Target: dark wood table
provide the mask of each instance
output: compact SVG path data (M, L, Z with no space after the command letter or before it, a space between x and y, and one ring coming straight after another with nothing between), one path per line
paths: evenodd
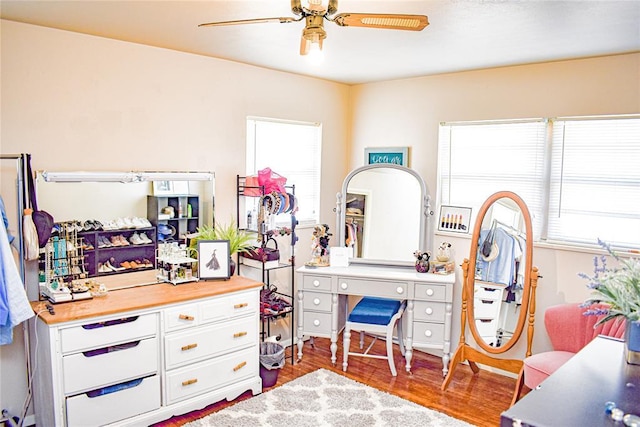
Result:
M624 358L624 342L603 336L599 336L590 343L542 383L539 389L531 391L517 403L501 415L501 427L526 426L623 426L622 422L615 423L605 411L605 403L612 400L625 414L630 413L640 415L640 365L627 364Z

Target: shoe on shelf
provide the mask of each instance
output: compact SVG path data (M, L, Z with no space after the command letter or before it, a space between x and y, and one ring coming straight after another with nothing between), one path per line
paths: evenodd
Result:
M153 266L152 262L148 259L144 258L146 259L143 259L144 267L147 268L153 268Z
M110 260L107 261L103 264L114 271L121 271L126 269L123 267L117 267L114 265L118 265L113 257L111 257Z
M117 238L122 246L129 246L130 244L123 235L118 235Z
M122 246L122 244L118 236L111 236L110 241L112 246L117 247Z
M129 240L132 244L137 245L145 244L146 242L143 240L141 238L138 234L137 232L134 232L132 236L130 236Z
M154 242L143 232L142 232L138 235L139 237L143 243L144 244L150 244Z
M125 269L130 269L132 268L129 262L130 261L125 261L121 263L120 262L120 266L124 268Z

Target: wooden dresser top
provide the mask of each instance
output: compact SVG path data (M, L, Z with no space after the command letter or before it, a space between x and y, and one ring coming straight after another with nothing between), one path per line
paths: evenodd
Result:
M156 270L102 277L98 281L105 284L109 290L106 296L85 300L54 304L55 315L50 315L46 308L47 301L35 301L30 303L33 309L46 324L54 324L114 314L183 302L255 288L264 286L261 282L240 276L233 276L228 280L204 280L176 285L168 283L158 283L155 278Z

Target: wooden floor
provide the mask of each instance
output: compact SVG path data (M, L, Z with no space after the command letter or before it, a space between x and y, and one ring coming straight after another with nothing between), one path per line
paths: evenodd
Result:
M500 414L509 407L515 384L515 379L482 370L475 376L468 366L461 366L456 370L452 382L444 393L440 389L443 379L441 358L418 351L414 351L411 374L407 374L404 368L404 361L395 345L397 377L392 377L386 360L382 360L358 357L350 357L348 371L344 373L341 366L342 360L341 345L338 350L338 363L335 367L330 363L329 339L315 338L315 346L305 343L302 360L291 365L290 348L286 349L286 363L279 373L278 380L274 388L303 375L321 368L333 371L380 390L385 391L429 408L436 410L478 426L498 426L500 421ZM168 427L179 426L251 397L251 393L247 392L232 402L223 401L209 406L201 410L178 416L154 425L158 427ZM384 341L378 341L372 351L384 354Z

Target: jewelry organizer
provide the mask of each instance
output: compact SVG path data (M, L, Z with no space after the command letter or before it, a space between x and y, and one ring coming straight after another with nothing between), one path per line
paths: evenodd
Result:
M89 277L86 270L83 238L78 236L78 231L74 223L60 223L56 225L56 230L50 238L44 248L44 283L41 279L40 289L44 297L55 303L92 298L91 292L83 287L71 286L75 280Z

